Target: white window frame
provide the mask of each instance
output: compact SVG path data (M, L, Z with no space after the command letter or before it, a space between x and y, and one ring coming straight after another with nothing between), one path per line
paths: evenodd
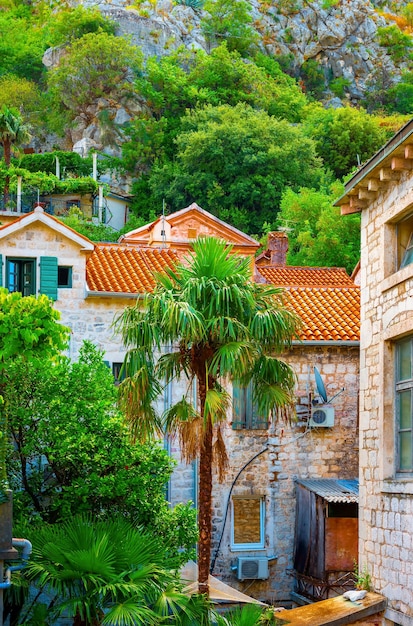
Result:
M413 475L413 336L410 335L396 342L395 359L395 448L396 475L400 476ZM401 468L400 438L401 432L410 432L411 445L412 449L410 467L406 468ZM410 428L400 429L400 403L401 393L409 391L411 395L410 406ZM411 367L410 378L401 380L400 375L400 363L399 358L400 350L400 346L409 342L410 350L410 359Z
M233 496L231 502L231 539L230 543L232 551L261 550L265 548L265 497L257 495L245 496L240 495L238 496ZM254 500L259 501L260 505L260 541L253 543L235 543L235 526L234 503L235 500Z

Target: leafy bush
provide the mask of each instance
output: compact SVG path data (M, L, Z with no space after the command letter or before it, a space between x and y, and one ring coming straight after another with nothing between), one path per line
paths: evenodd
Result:
M258 39L258 35L250 25L253 21L251 15L251 5L245 0L206 0L204 7L206 14L201 21L201 28L204 35L209 44L214 46L226 40L229 50L237 50L242 53L246 53Z
M49 33L49 40L51 45L56 46L69 43L76 39L79 39L88 33L96 33L101 31L114 35L115 31L115 23L104 17L97 7L90 8L86 8L81 5L72 8L67 6L62 10L55 14L51 23Z
M378 40L380 45L386 48L388 53L394 62L397 63L407 58L410 53L413 46L413 40L411 36L402 32L396 25L392 25L384 27L379 27L377 30Z

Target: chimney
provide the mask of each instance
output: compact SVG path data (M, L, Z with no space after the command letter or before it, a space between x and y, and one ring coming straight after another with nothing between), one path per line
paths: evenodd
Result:
M283 232L279 231L275 231L268 234L268 247L267 249L270 254L270 266L286 266L286 257L288 250L288 236Z

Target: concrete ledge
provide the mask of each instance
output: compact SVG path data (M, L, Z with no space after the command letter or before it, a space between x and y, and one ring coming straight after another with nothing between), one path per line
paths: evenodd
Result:
M294 609L277 612L276 617L285 623L294 626L340 626L354 623L376 614L383 612L386 608L386 599L382 596L373 592L369 592L364 599L356 603L346 600L341 596L300 607Z

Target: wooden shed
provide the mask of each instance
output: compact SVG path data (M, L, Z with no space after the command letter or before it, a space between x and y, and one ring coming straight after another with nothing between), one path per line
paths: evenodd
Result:
M293 596L296 602L302 603L327 599L343 593L350 588L354 588L354 569L358 556L358 480L330 479L296 479L296 520L293 576L296 582Z

